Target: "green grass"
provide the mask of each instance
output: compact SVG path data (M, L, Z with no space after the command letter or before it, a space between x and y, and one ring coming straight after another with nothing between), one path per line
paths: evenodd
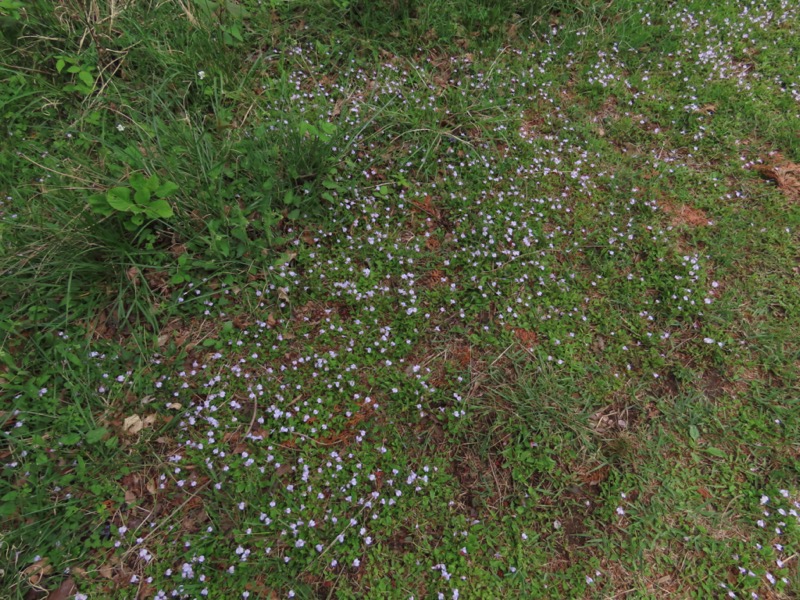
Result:
M767 178L759 167L800 163L797 68L791 50L800 26L797 9L785 3L619 3L455 0L364 2L68 2L0 1L0 107L6 136L0 150L0 421L2 425L0 597L35 598L54 590L96 598L533 598L792 597L798 586L799 318L797 190Z

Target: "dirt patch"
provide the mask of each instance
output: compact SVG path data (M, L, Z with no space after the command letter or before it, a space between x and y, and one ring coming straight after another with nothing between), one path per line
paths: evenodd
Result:
M725 394L727 390L727 380L721 373L713 369L704 373L702 377L702 386L704 394L711 400L716 400Z
M785 159L781 154L776 154L770 158L772 163L758 166L757 171L765 178L774 181L787 198L794 201L800 201L800 164L794 163Z
M452 464L452 473L459 483L459 494L457 502L465 513L475 519L488 508L494 511L502 509L513 488L510 471L501 467L501 458L491 453L483 459L476 452L466 449L463 453L455 457Z
M528 330L521 328L513 328L513 332L515 336L520 342L524 346L529 348L539 343L539 339L537 333L533 331Z
M423 277L421 282L423 286L429 289L437 288L445 286L450 282L445 273L445 272L439 269L433 269Z
M687 205L675 203L668 200L662 200L660 204L662 208L671 218L671 222L673 226L703 227L711 224L711 221L703 210Z

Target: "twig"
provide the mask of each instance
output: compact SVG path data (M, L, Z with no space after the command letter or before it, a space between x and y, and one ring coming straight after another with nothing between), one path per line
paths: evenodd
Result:
M64 177L71 178L82 182L88 184L93 187L91 181L82 178L75 175L66 174L42 165L22 153L20 156L24 159L37 166L41 168Z
M510 345L493 361L490 365L490 367L493 367L508 351L510 349L514 346L516 342Z

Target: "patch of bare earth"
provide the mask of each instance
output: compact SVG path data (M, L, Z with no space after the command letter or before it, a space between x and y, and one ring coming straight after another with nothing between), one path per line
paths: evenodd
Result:
M674 202L670 200L662 200L660 203L661 208L671 217L672 226L702 227L710 225L712 222L703 210L687 205Z

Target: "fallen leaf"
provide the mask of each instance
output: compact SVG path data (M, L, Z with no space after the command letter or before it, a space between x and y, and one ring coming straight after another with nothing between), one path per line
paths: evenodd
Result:
M69 578L64 581L61 584L57 589L53 591L47 596L47 600L68 600L73 598L78 592L77 586L72 578ZM73 568L73 572L78 569ZM82 574L86 574L84 570ZM76 574L81 575L81 572Z
M717 108L716 104L710 103L699 108L694 112L708 115L712 115L716 112Z
M127 277L134 285L138 285L138 279L139 271L137 267L134 266L128 269L126 273Z
M150 427L156 422L157 418L157 414L156 413L152 413L148 415L147 415L143 421L144 426L149 427Z
M131 491L130 490L126 490L124 496L125 501L127 504L131 504L135 502L137 500L137 496ZM107 577L110 578L110 575ZM102 570L101 573L102 575Z
M308 245L311 246L315 245L315 240L313 234L308 230L304 230L300 237L303 242Z
M763 165L756 168L763 177L773 180L781 191L790 199L800 201L800 165L786 161L779 164L769 166ZM783 157L777 156L779 160Z
M282 287L278 289L278 297L280 300L288 302L289 300L288 292L288 288Z
M143 429L144 425L143 420L137 415L135 414L125 418L123 422L123 432L129 435L134 435L138 433Z
M49 558L43 558L27 567L22 571L22 575L27 578L30 585L37 586L41 581L43 577L51 573L53 569L49 562Z
M103 565L98 568L98 572L99 572L101 576L107 579L113 579L113 568L109 565Z
M175 410L179 410L183 408L183 405L179 403L171 403L167 405L167 408Z

